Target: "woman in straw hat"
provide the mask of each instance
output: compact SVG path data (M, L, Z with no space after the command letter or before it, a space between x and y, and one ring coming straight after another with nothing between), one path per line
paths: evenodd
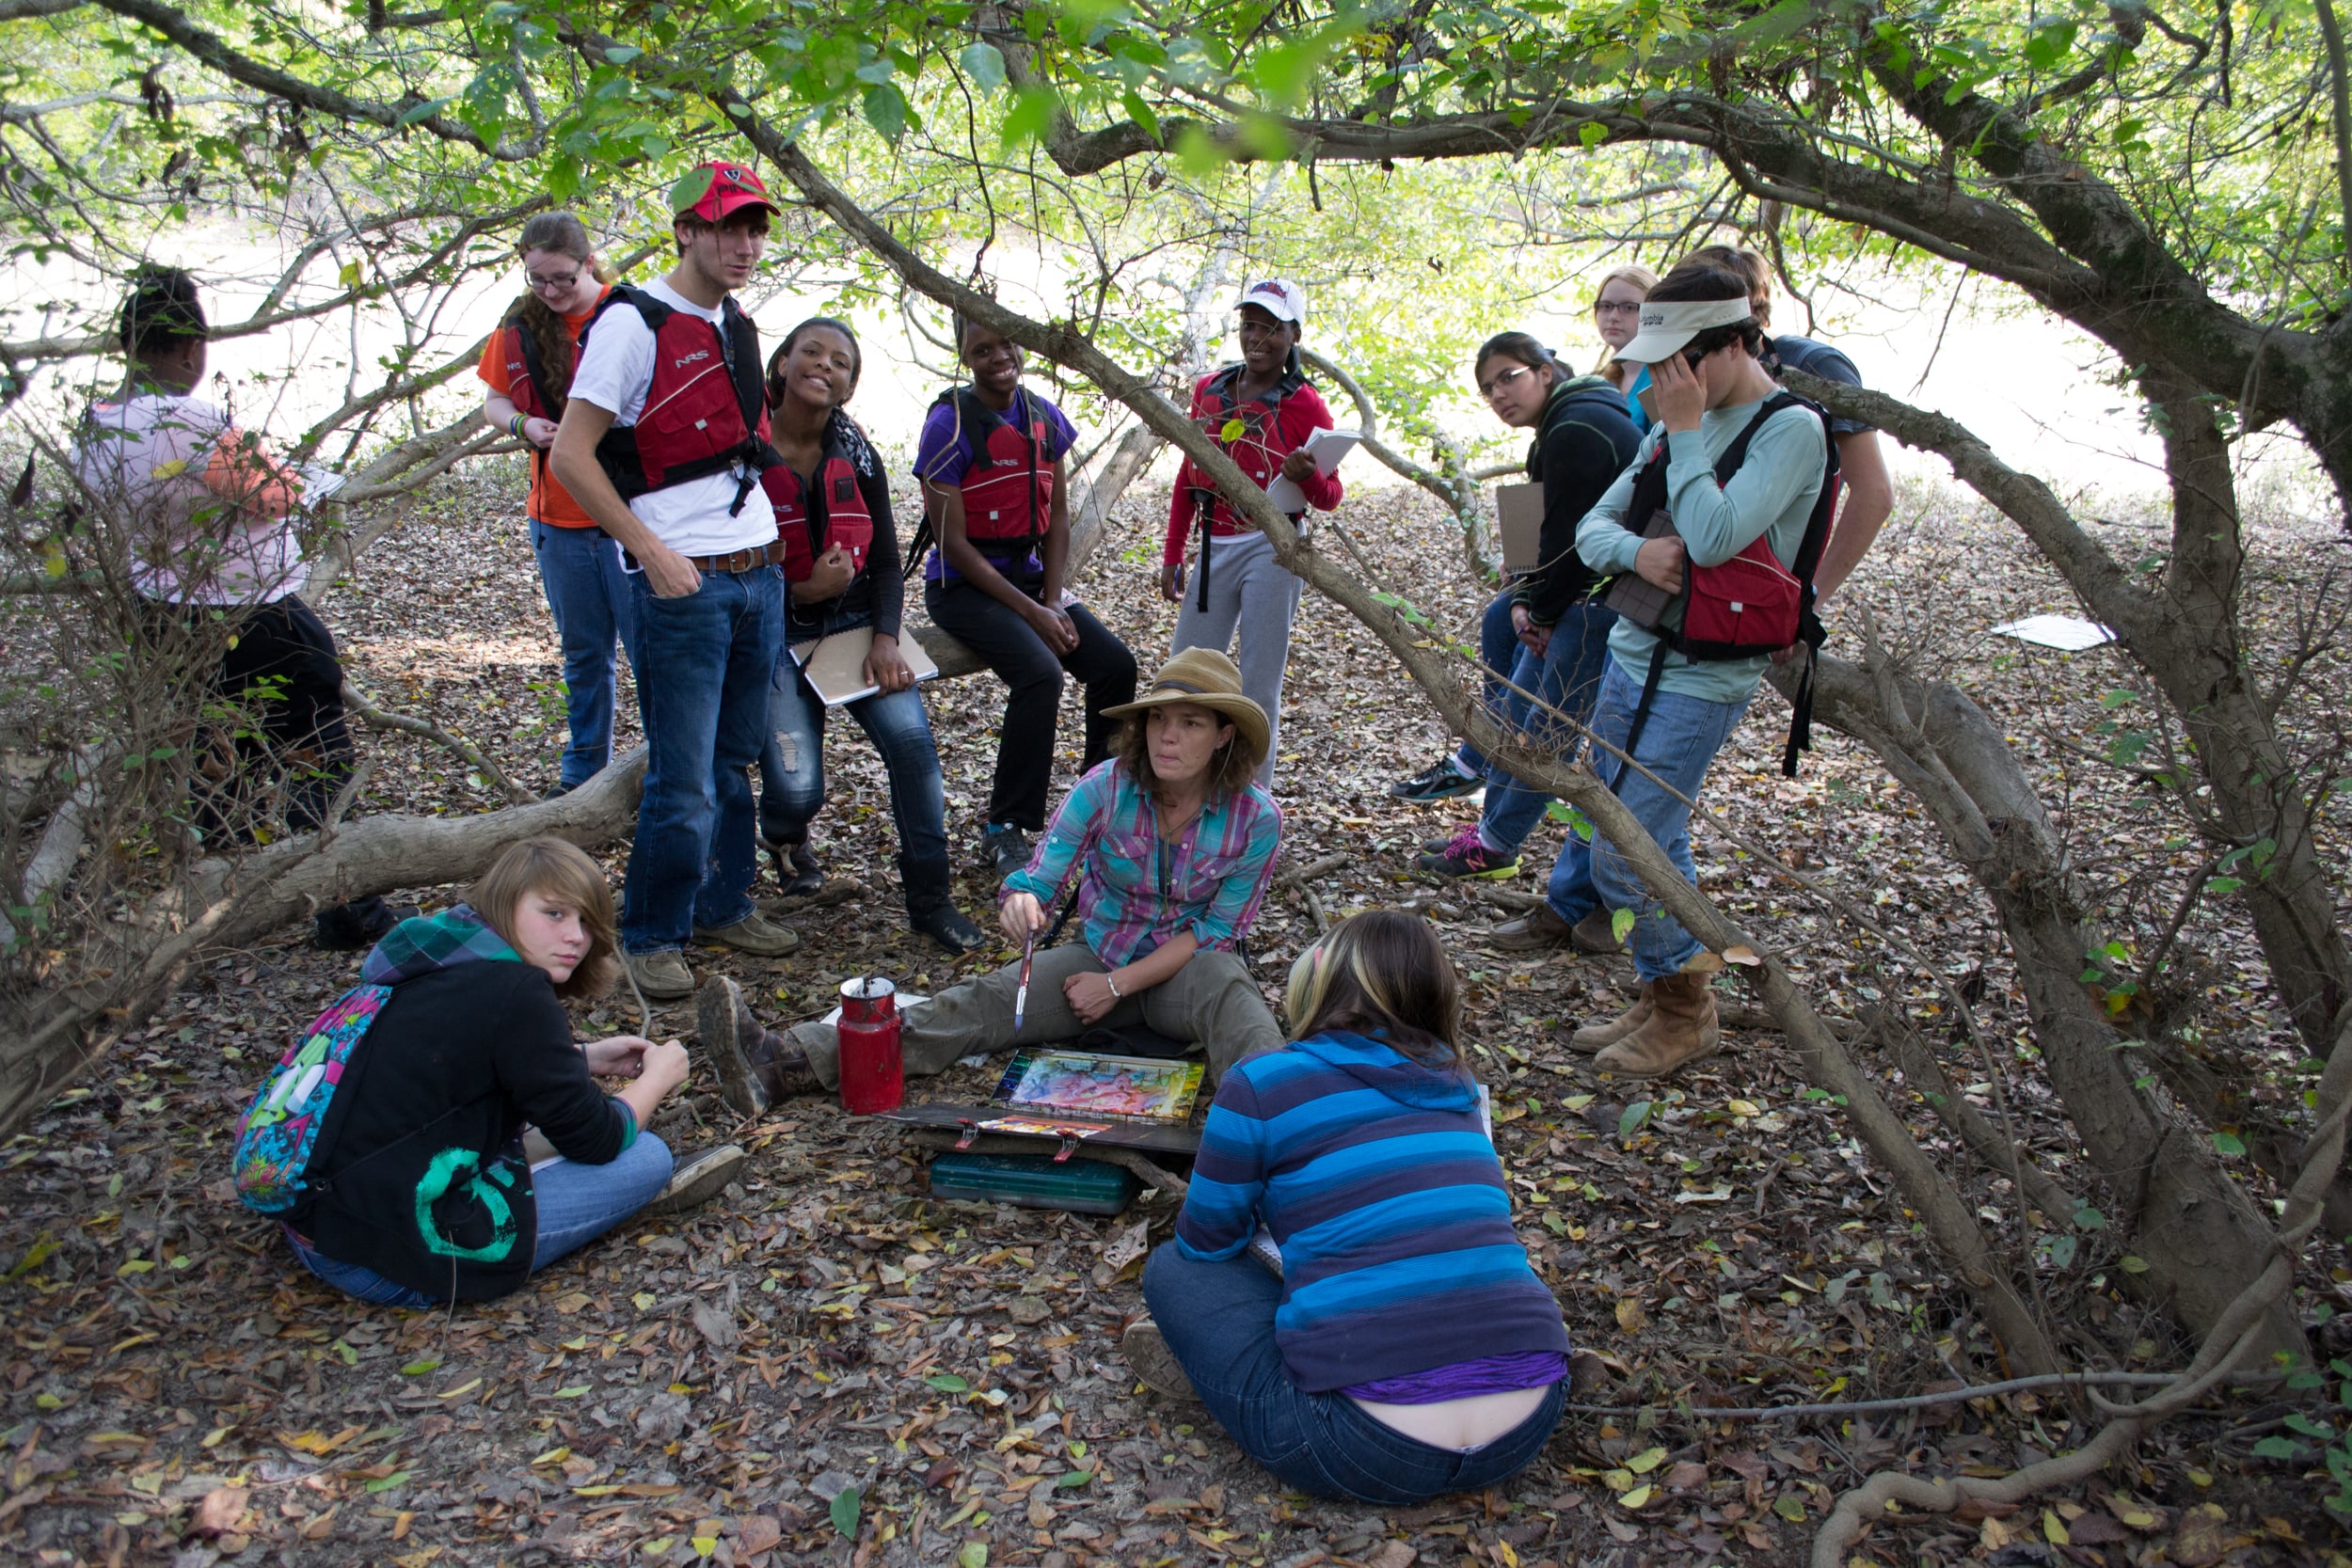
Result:
M1052 924L1049 909L1074 879L1081 938L1036 952L1019 1029L1015 1027L1019 961L905 1007L901 1044L908 1075L932 1075L966 1054L1070 1039L1091 1028L1141 1026L1205 1049L1210 1076L1218 1078L1237 1061L1281 1044L1281 1032L1234 947L1252 926L1270 880L1280 834L1280 812L1253 776L1267 749L1269 723L1262 707L1242 693L1240 672L1223 652L1194 647L1170 657L1141 699L1105 711L1122 725L1111 758L1087 773L1065 799L1026 866L1007 879L1000 895L1000 926L1009 942L1024 943ZM713 1056L731 1106L756 1115L805 1071L829 1088L838 1081L836 1031L830 1023L803 1023L779 1037L744 1022L731 983L721 976L704 989L702 1043Z
M1463 1052L1458 978L1433 928L1416 914L1372 910L1342 923L1293 965L1286 1006L1298 1039L1237 1066L1219 1085L1174 1241L1153 1252L1143 1277L1152 1317L1127 1328L1121 1347L1138 1377L1164 1395L1199 1399L1236 1442L1285 1484L1311 1494L1395 1506L1500 1483L1540 1454L1561 1415L1570 1347L1558 1301L1531 1267L1512 1223L1510 1197ZM1281 1260L1278 1278L1247 1254L1261 1224L1271 1231Z

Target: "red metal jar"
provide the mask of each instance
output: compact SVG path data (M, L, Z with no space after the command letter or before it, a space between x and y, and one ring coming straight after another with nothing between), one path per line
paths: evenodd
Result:
M869 976L845 981L840 988L842 1014L837 1027L839 1090L843 1109L856 1115L874 1115L898 1109L903 1101L903 1060L895 984L884 977Z

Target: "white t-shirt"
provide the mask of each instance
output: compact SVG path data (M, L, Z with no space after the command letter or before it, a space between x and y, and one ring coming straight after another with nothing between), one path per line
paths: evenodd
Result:
M95 505L123 531L134 587L145 597L175 604L251 605L269 603L295 591L305 578L302 554L287 517L298 499L299 482L236 428L226 409L186 395L140 393L121 402L95 402L77 436L72 462Z
M634 515L671 549L687 556L718 555L773 543L778 534L772 505L755 479L738 514L728 515L740 483L739 467L645 493L628 502ZM656 338L640 312L625 304L615 304L594 323L576 368L567 398L613 412L615 426L633 426L643 409L654 376ZM673 309L718 324L722 310L702 308L658 279L643 292Z

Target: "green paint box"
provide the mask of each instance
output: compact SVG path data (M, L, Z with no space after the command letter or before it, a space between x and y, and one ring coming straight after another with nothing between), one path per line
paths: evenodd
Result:
M1077 1157L1058 1164L1049 1155L986 1154L950 1151L941 1154L930 1166L930 1188L934 1196L1099 1215L1118 1215L1131 1204L1138 1188L1135 1177L1122 1167Z

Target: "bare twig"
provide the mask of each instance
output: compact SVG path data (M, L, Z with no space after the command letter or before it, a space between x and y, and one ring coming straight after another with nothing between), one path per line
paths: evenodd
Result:
M473 743L425 720L386 710L375 705L355 683L346 678L341 693L347 707L374 728L397 731L420 736L438 743L499 785L514 805L538 804L539 796L515 782Z

